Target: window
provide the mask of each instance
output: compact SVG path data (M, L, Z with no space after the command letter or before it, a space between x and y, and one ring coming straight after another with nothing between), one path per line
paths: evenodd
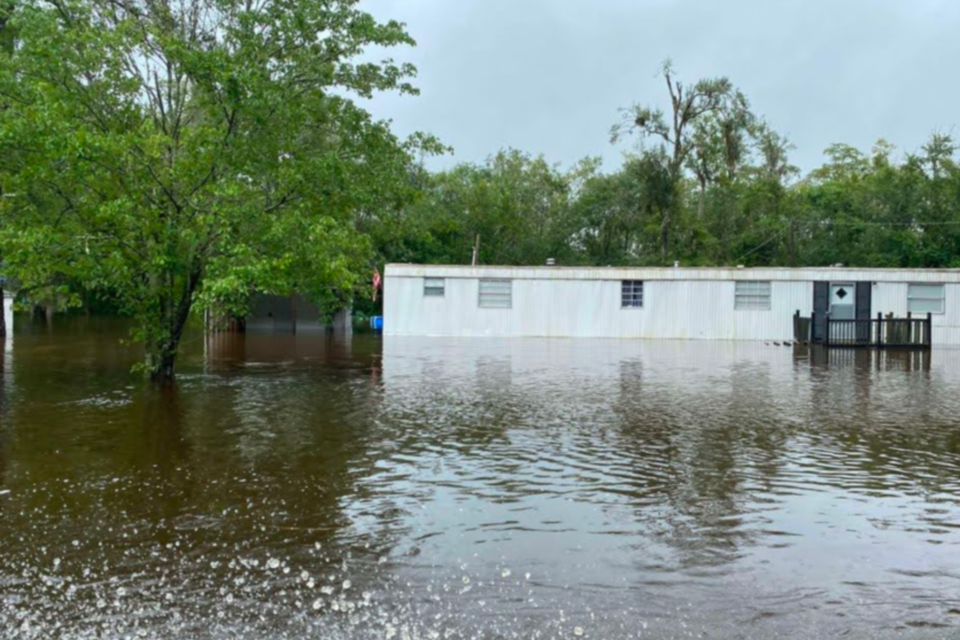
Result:
M915 313L944 313L944 285L916 284L910 284L908 287L908 311Z
M512 281L507 279L481 279L479 282L479 308L493 308L508 309L512 307Z
M643 281L633 280L623 280L621 288L621 304L622 308L643 308Z
M735 284L735 310L771 310L771 283L767 281L737 281Z
M442 278L424 278L424 286L423 295L431 297L443 297L445 294L445 280Z

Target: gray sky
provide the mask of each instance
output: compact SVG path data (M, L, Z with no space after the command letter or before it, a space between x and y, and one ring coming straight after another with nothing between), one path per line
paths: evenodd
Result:
M661 61L670 56L682 80L725 74L749 97L754 110L797 145L791 160L805 171L821 164L825 146L840 141L868 150L877 138L884 137L904 151L915 151L933 131L953 133L960 118L960 1L944 0L365 0L362 6L380 19L394 18L405 22L419 46L392 54L419 67L420 97L378 97L370 107L375 116L393 119L396 133L431 132L456 149L452 157L430 163L437 168L461 161L480 161L505 146L545 155L548 160L568 166L583 156L602 155L607 170L616 167L626 146L614 147L608 141L609 128L618 118L618 108L636 102L666 106L666 89L656 73Z

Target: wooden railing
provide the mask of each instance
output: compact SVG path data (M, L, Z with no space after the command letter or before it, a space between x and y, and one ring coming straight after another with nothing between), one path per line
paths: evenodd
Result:
M879 312L875 319L832 319L829 313L819 315L814 312L810 318L801 317L798 310L794 317L794 329L795 339L800 342L822 342L823 346L836 347L885 347L930 348L932 344L932 314L928 313L926 317L914 318L910 312L906 318L883 317ZM820 331L815 333L815 327L820 327Z

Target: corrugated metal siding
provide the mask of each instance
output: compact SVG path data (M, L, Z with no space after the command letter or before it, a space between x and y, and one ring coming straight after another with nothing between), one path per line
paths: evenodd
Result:
M945 288L945 312L942 316L933 315L933 322L934 328L933 333L934 343L943 344L960 344L960 284L947 284Z
M945 312L941 314L933 314L933 340L935 344L949 344L960 345L960 284L944 284L945 302ZM874 285L873 318L879 312L885 316L890 313L897 317L906 317L908 309L907 299L908 293L908 283L878 283ZM922 318L922 313L917 316Z
M384 330L387 335L655 338L723 340L791 340L793 336L793 314L798 310L806 317L812 312L813 280L772 279L771 310L735 310L735 280L685 279L644 279L644 308L621 308L621 280L610 278L513 278L512 309L479 309L479 277L452 277L440 274L471 272L483 277L506 277L554 270L521 268L416 267L421 276L408 275L414 267L406 266L399 270L387 266L384 294ZM921 272L900 271L903 282L878 282L872 286L872 314L893 312L898 318L906 316L907 282L923 281ZM934 316L934 343L960 344L960 284L946 284L946 313ZM423 276L445 278L444 297L423 296ZM617 272L631 275L630 279L649 270L585 269L583 275ZM737 274L748 273L750 279L764 279L756 273L788 270L735 270ZM831 280L847 282L859 279L846 271L843 276ZM816 279L828 279L823 271L815 270Z
M809 315L813 286L809 283L775 282L772 287L772 309L767 311L734 310L734 282L648 281L644 283L644 308L621 308L620 281L550 281L518 280L513 282L513 305L511 309L485 309L478 306L478 280L456 278L445 281L445 297L423 296L423 279L388 277L385 284L385 333L393 335L591 337L704 339L790 339L792 335L792 315L797 310Z
M873 287L872 314L875 318L878 312L885 316L890 313L893 313L895 317L906 317L907 309L907 283L878 283Z

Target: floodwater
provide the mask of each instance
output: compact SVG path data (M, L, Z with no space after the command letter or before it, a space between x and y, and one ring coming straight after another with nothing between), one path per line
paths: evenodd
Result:
M53 328L22 325L4 352L0 412L0 637L29 640L56 638L244 639L831 638L960 638L960 350L939 349L930 354L818 351L757 343L512 339L467 340L268 335L189 336L176 386L153 386L129 371L138 353L119 344L123 327L109 322L63 321Z

